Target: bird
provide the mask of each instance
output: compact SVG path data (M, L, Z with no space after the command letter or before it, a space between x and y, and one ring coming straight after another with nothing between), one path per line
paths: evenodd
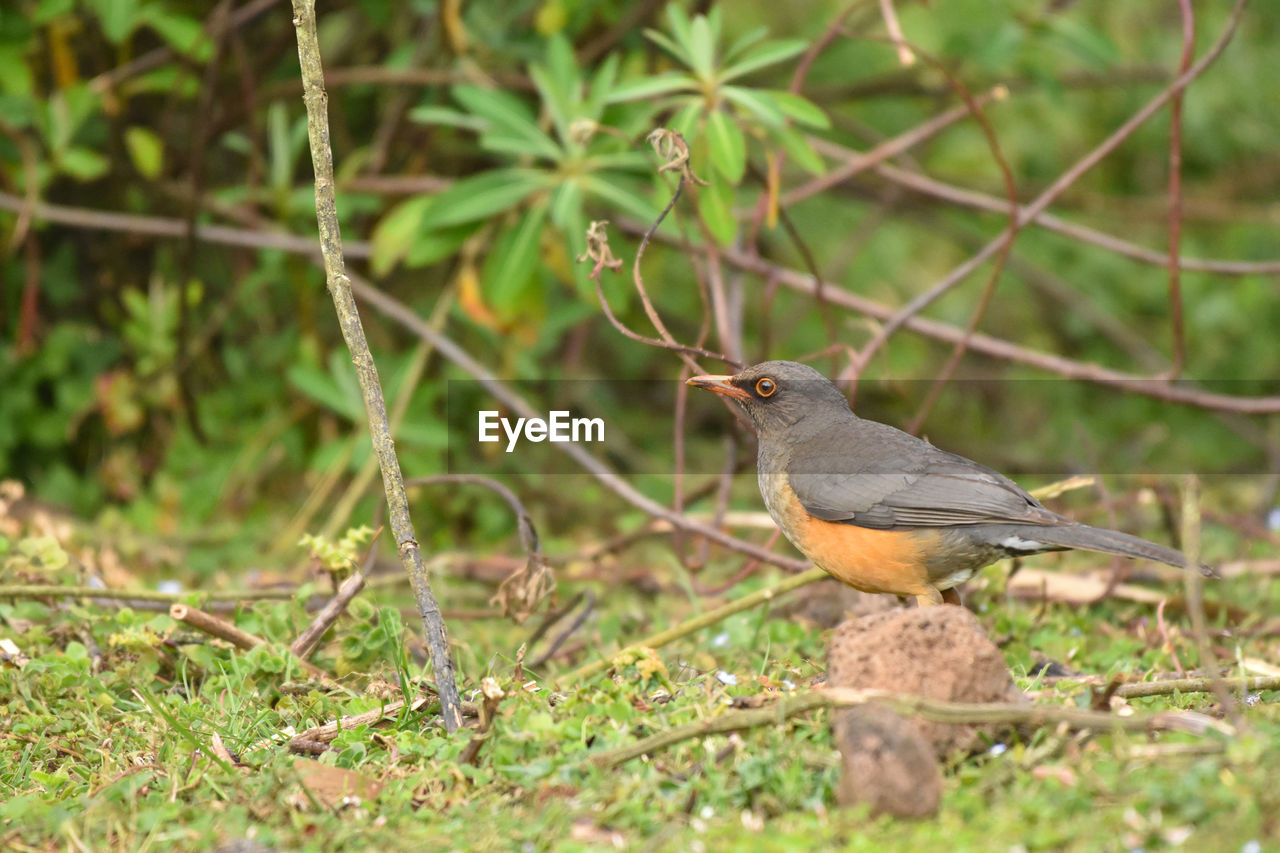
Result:
M765 361L730 375L697 375L686 380L688 385L722 394L739 405L753 424L758 438L757 469L759 488L768 512L788 540L813 563L846 584L864 592L913 596L921 606L961 603L957 588L982 568L1001 559L1073 548L1152 560L1183 568L1189 563L1182 552L1118 531L1090 526L1051 511L1020 486L997 471L883 423L857 417L842 391L814 368L792 361ZM1204 575L1215 574L1209 566L1198 564Z

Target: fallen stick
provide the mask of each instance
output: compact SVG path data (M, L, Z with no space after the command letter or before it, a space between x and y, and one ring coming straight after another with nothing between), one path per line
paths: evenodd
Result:
M593 765L608 768L692 738L777 723L816 709L849 707L880 702L902 716L918 716L932 721L951 723L996 723L1038 726L1059 724L1082 730L1114 730L1138 732L1175 731L1201 734L1210 729L1229 735L1235 733L1235 728L1198 712L1164 712L1146 715L1118 716L1109 713L1054 706L1030 706L1000 703L958 703L874 690L828 688L797 693L760 708L727 711L712 717L679 726L642 739L632 744L598 753L588 759Z
M266 640L246 632L227 621L199 609L183 604L173 604L170 609L171 618L230 643L241 650L248 650L260 645L268 644ZM336 684L333 676L313 664L294 655L290 650L286 649L287 654L313 677L320 679L329 684Z
M1213 692L1215 681L1227 689L1237 689L1248 691L1280 690L1280 676L1262 676L1241 678L1182 678L1148 682L1137 682L1122 684L1115 691L1113 695L1125 698L1138 698L1171 694L1176 692L1185 693Z
M301 659L307 658L315 649L323 635L344 611L349 603L365 586L365 578L362 572L357 571L345 580L335 595L326 604L309 625L295 640L290 647L290 651Z
M71 586L32 584L0 585L0 598L82 597L95 599L176 603L195 595L206 601L217 602L249 600L285 600L293 598L295 591L283 589L261 590L228 590L204 592L165 592L150 590L136 590L87 586Z

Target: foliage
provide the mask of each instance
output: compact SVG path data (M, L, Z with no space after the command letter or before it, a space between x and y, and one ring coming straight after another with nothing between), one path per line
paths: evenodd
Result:
M651 839L664 849L786 849L818 843L863 848L984 849L996 837L1034 849L1206 847L1233 849L1274 842L1275 793L1267 781L1280 741L1273 693L1247 711L1252 729L1229 742L1185 735L1079 737L1047 730L971 759L956 759L947 779L943 811L935 821L900 822L832 808L839 767L825 711L744 732L688 741L615 770L596 769L588 756L745 702L803 687L821 674L826 633L767 610L743 612L666 650L620 662L613 675L557 690L552 668L514 669L515 632L498 624L471 636L469 673L493 675L507 694L474 764L457 763L474 734L465 729L451 737L416 713L401 713L379 728L353 727L341 733L319 766L351 770L382 785L374 796L340 805L305 793L319 769L302 770L281 746L282 734L375 708L398 696L394 683L418 684L431 670L404 644L397 609L358 599L316 660L346 673L337 691L311 681L267 645L242 654L184 631L165 614L76 603L63 609L34 601L0 603L3 624L30 626L17 637L28 664L0 670L2 837L9 847L79 839L90 846L131 848L156 842L195 850L243 840L307 850L335 850L356 842L395 849L467 843L468 849L509 849L514 843L582 850ZM1089 704L1089 689L1066 681L1049 689L1030 668L1047 657L1105 677L1168 668L1174 655L1194 661L1194 640L1175 630L1168 645L1152 642L1144 606L1115 601L1085 609L1001 600L999 572L989 572L981 598L989 631L1007 638L1005 651L1022 687L1041 691L1038 701ZM253 604L232 616L241 628L285 643L308 618L298 601ZM1203 707L1212 697L1172 697L1133 701L1139 709ZM664 629L691 609L675 601L651 626ZM612 602L616 612L644 606L634 592ZM588 629L601 644L613 642L603 621ZM236 764L215 757L214 734L225 744ZM456 600L469 586L453 582L445 588ZM1253 652L1274 654L1271 639ZM1274 589L1262 608L1278 604Z

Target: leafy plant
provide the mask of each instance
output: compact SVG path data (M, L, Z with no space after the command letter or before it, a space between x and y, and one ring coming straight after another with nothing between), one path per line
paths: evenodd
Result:
M544 61L528 69L540 98L541 120L525 100L509 92L472 85L454 86L451 97L462 109L433 105L420 106L410 114L415 121L435 126L449 126L475 133L481 149L502 159L504 164L459 180L438 195L414 197L396 206L381 220L374 232L374 270L384 272L399 261L411 267L428 265L461 250L462 303L473 320L501 329L546 316L549 297L539 272L544 263L562 280L574 282L583 294L591 289L584 269L558 248L568 243L572 255L584 250L588 202L647 221L657 214L641 179L650 166L642 153L630 148L627 141L647 126L653 107L610 108L619 60L611 56L590 78L578 67L568 42L560 36L549 39Z
M769 159L784 150L799 166L818 175L825 169L822 161L792 122L812 128L828 128L830 120L820 108L801 96L788 91L748 87L738 82L756 72L796 57L804 51L808 43L798 39L767 40L765 27L750 31L726 47L721 45L723 34L721 7L690 19L678 5L666 6L670 35L649 28L644 34L686 67L685 71L639 79L615 88L611 97L618 102L666 95L663 104L675 112L668 124L687 138L695 166L706 165L699 173L710 185L699 197L699 210L704 224L721 243L731 242L737 228L731 211L747 165L748 137L756 141ZM776 175L772 175L770 191L776 192Z

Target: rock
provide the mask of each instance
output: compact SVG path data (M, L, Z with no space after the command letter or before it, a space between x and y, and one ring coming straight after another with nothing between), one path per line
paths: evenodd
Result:
M846 807L867 803L873 815L885 813L901 817L925 817L936 812L941 796L942 781L939 767L931 746L912 721L901 718L886 706L868 705L838 711L834 721L835 738L843 759L842 779L837 794L839 804Z
M986 636L975 615L958 606L941 606L893 611L869 615L843 623L833 634L828 653L828 686L890 691L955 702L1028 702L1014 683L1000 651ZM938 757L943 758L957 750L968 752L984 747L983 734L996 738L1000 730L991 726L937 723L915 718L912 722Z

